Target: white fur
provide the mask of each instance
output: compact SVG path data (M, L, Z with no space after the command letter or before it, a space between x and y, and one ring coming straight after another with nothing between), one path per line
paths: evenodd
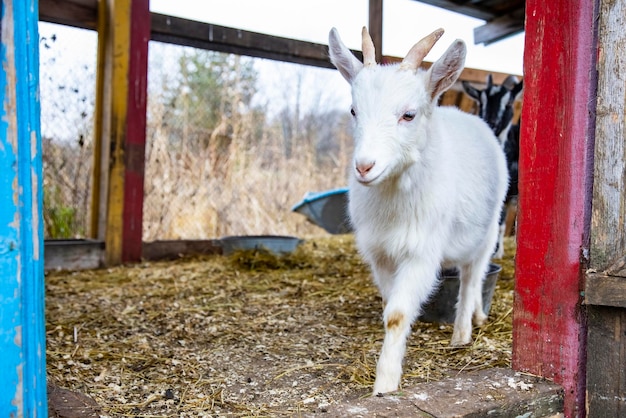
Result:
M481 295L482 283L498 236L498 219L507 188L508 178L504 155L488 126L478 117L464 113L455 108L437 107L437 97L456 81L464 65L465 44L456 40L441 58L427 71L402 70L396 65L364 67L342 43L335 29L330 32L329 50L332 61L352 87L355 145L353 170L349 180L349 211L359 251L370 266L384 303L383 317L386 333L378 362L374 393L391 392L399 387L406 341L412 323L420 313L420 308L437 288L437 276L442 266L456 266L460 269L461 286L451 344L462 345L471 342L472 320L479 325L485 321ZM404 120L406 114L415 116L413 120Z

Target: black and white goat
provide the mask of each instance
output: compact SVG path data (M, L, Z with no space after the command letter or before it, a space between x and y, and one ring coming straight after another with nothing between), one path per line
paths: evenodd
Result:
M513 124L514 110L513 106L523 87L523 81L519 81L515 76L511 75L506 78L501 85L494 85L492 75L488 74L485 87L482 91L476 88L466 81L461 82L465 92L477 102L479 106L478 114L490 126L502 145L505 153L510 180L504 207L500 219L500 232L497 249L493 257L502 258L504 254L504 248L503 244L507 220L507 215L510 211L514 218L518 188L519 142L519 124Z
M349 213L359 251L370 267L384 303L383 319L386 332L377 367L374 394L396 390L400 382L407 338L413 321L419 316L422 306L436 289L438 274L442 267L459 267L460 287L451 344L455 346L471 343L473 322L480 326L486 319L482 304L481 288L498 236L498 221L508 182L507 172L504 154L489 126L478 117L451 107L437 107L437 98L456 81L464 66L466 47L462 40L455 40L441 58L427 71L420 69L421 62L444 31L439 29L415 44L401 63L390 65L376 65L373 41L363 27L363 64L359 61L341 41L335 28L329 34L330 59L351 86L355 145L352 170L349 180Z
M494 85L492 75L488 74L485 89L481 90L474 87L467 81L461 81L465 92L477 102L479 106L478 115L487 123L503 145L505 144L513 121L514 113L513 105L523 87L523 81L518 81L516 76L511 75L506 78L501 85Z

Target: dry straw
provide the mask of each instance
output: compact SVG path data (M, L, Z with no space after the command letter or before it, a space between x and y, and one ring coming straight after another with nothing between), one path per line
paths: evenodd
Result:
M351 235L307 240L294 254L280 259L260 252L237 253L228 258L219 256L81 272L57 272L47 275L47 365L50 382L88 395L97 400L103 417L293 416L327 410L331 404L368 395L373 383L376 358L382 342L381 303L366 268L355 251ZM511 353L511 321L514 243L509 238L488 324L474 333L474 344L465 348L450 348L451 325L416 323L409 341L402 383L406 386L457 374L461 371L509 365Z

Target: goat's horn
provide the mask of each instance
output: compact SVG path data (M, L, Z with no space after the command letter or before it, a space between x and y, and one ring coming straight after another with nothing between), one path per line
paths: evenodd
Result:
M442 28L436 30L421 40L412 47L403 60L400 66L401 69L405 69L416 70L421 64L424 58L432 48L436 42L440 39L444 32Z
M362 32L362 44L363 62L365 67L376 66L375 55L375 50L373 42L368 32L366 27L363 27Z

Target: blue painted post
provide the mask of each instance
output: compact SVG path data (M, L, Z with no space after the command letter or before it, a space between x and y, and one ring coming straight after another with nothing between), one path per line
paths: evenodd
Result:
M47 417L45 362L45 345L42 202L42 166L39 99L38 8L37 0L0 0L1 14L0 57L0 93L2 100L0 111L0 417Z

